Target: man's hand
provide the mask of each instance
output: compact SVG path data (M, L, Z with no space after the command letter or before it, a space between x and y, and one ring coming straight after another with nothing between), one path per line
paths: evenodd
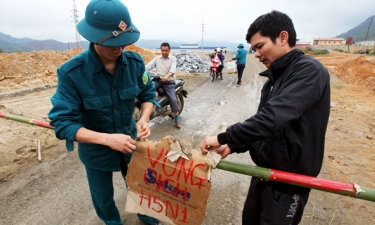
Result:
M204 138L201 142L199 146L199 147L202 153L206 154L209 150L212 150L220 147L221 146L217 139L217 136L211 136Z
M111 134L98 132L86 129L87 128L81 127L77 132L74 140L77 142L84 143L98 144L107 146L114 150L124 153L130 153L134 150L136 149L135 143L135 139L134 141L131 136L123 134L115 134L117 133Z
M220 145L220 144L217 139L217 136L209 136L202 140L202 141L199 146L200 149L203 154L209 153L207 152L210 151L214 151L221 155L222 160L223 159L227 157L231 152L231 151L228 145Z
M174 75L172 74L174 73L170 72L169 73L162 77L161 80L163 82L167 82L170 76Z
M148 138L149 137L151 133L150 132L150 127L147 121L141 120L139 120L136 124L137 134L137 138L144 139Z
M135 142L129 135L121 134L107 134L105 138L106 139L105 142L107 146L114 150L124 153L131 153L136 149Z
M220 148L214 149L212 150L215 151L219 154L220 154L222 159L226 158L231 152L231 151L228 145L223 145L219 147Z

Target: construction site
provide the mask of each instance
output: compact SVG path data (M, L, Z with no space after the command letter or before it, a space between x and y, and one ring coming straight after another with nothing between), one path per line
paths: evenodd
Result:
M57 139L53 130L0 117L0 224L36 224L40 225L59 224L83 224L98 225L103 223L98 219L92 206L84 168L80 161L76 150L68 153L65 147L65 142ZM346 53L333 50L331 53L323 55L306 54L319 60L329 71L331 78L331 109L326 136L324 162L319 178L359 185L375 190L375 182L373 178L375 174L375 56L371 55ZM252 94L257 87L255 84L265 82L258 77L259 72L265 69L252 54L249 54L242 87L235 87L236 74L228 74L224 68L222 81L210 82L209 73L190 73L177 71L176 76L185 80L185 88L189 94L186 108L181 116L182 130L175 130L168 118L152 120L152 139L160 139L159 135L167 133L190 141L194 149L198 149L198 144L207 130L213 133L222 132L230 124L249 117L254 108L243 108L249 102L256 102L260 99L252 99ZM51 108L50 98L54 93L58 81L56 71L58 67L82 51L80 36L76 34L77 48L65 51L50 50L29 52L0 53L0 114L9 115L48 122L48 113ZM301 225L345 224L375 224L375 202L312 189L302 220ZM251 177L214 169L210 197L207 204L206 217L202 224L206 225L219 224L229 224L233 225L241 223L241 212ZM126 188L120 174L114 176L115 196L124 224L141 225L135 214L124 213ZM139 52L146 64L160 52L139 48L136 43L126 47L127 51ZM252 164L248 154L234 156L228 160ZM233 54L227 54L225 61L229 62Z

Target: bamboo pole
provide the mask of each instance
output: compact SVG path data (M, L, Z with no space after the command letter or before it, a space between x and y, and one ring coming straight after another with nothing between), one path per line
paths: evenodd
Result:
M289 184L323 191L352 197L375 202L375 189L360 186L357 184L344 183L325 179L292 173L271 169L249 165L232 162L224 160L221 160L216 167L216 168L228 171L251 176L257 177L262 179L285 183ZM38 126L44 127L50 129L55 129L48 122L8 115L0 112L0 118L3 118Z
M250 165L231 162L223 160L218 163L216 168L228 171L242 174L256 177L267 180L285 183L294 185L318 190L361 199L375 202L375 189L360 186L357 184L344 183L325 179L292 173L276 170L260 167Z
M0 118L3 118L16 121L19 122L27 123L33 125L44 127L49 129L53 129L55 128L48 123L48 122L32 119L20 117L15 116L11 115L7 115L3 113L0 113Z

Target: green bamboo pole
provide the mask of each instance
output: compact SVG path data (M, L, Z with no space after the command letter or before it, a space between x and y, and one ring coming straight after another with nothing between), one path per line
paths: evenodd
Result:
M375 202L375 189L370 188L361 186L357 184L344 183L325 179L292 173L276 170L245 164L236 163L223 160L221 160L215 168L237 173L256 177L267 180L285 183L294 185L318 190L352 197Z
M251 176L257 177L262 179L285 183L294 185L318 190L352 197L375 202L375 189L360 186L356 184L343 183L325 179L287 172L276 170L244 164L237 163L224 160L221 160L216 167L216 168L228 171ZM31 119L0 113L0 118L3 118L38 126L44 127L50 129L55 129L48 122Z
M0 118L8 119L11 120L15 121L29 124L44 127L49 129L53 129L55 128L48 123L48 122L32 119L21 117L16 116L12 115L8 115L4 113L0 113Z

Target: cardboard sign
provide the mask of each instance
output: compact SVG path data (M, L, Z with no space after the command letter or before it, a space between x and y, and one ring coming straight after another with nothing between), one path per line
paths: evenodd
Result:
M193 150L188 154L189 160L183 158L179 158L172 163L166 156L171 150L172 143L170 138L162 138L160 142L150 141L136 142L137 148L133 153L131 161L129 165L126 180L128 187L125 211L131 213L138 213L150 216L171 224L189 224L196 225L201 224L205 216L205 212L208 198L211 187L208 178L209 167L206 163L203 155L199 152Z

